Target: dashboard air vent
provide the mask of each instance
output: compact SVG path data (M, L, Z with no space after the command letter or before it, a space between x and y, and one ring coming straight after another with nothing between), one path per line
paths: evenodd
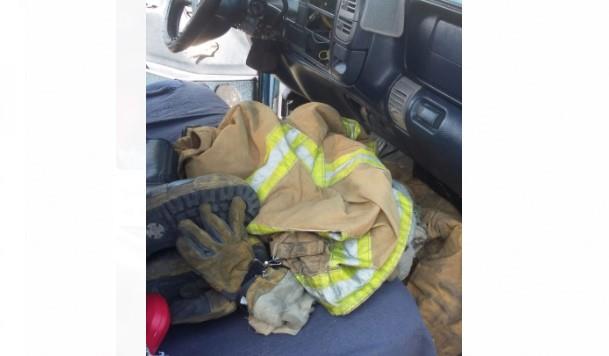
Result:
M356 0L345 0L343 4L345 10L350 13L355 14L355 12L357 4Z
M399 88L395 88L390 92L389 103L389 110L392 115L401 115L402 110L405 105L408 98L408 94L403 92Z
M353 34L356 25L353 21L340 17L336 19L336 28L335 33L337 37L341 40L345 42L350 42L353 36Z
M359 7L358 0L341 0L338 13L338 17L349 20L358 21L358 12L359 14L358 7Z
M390 92L387 105L390 117L395 124L407 134L408 130L406 126L406 112L409 102L415 94L421 87L417 84L405 77L402 77L394 84Z
M339 28L346 36L350 36L352 32L353 28L353 22L349 20L344 20L342 18L340 22L339 20Z

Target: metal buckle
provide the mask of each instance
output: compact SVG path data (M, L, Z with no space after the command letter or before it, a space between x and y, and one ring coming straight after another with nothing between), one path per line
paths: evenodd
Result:
M276 257L273 257L269 260L264 262L263 264L265 268L272 267L282 266L282 264L281 260Z
M269 267L276 267L281 266L283 265L280 259L274 257L267 261L264 261L263 263L263 267L262 276L266 276L267 271Z

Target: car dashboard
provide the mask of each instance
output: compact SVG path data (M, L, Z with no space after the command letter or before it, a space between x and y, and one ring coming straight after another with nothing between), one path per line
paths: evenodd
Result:
M384 1L344 0L303 0L299 1L287 1L288 9L283 12L280 39L279 62L272 72L293 90L307 99L330 104L345 116L356 118L363 126L413 157L416 163L460 201L461 194L461 8L459 3L427 0L388 0ZM278 0L267 3L278 11L283 10L283 1Z

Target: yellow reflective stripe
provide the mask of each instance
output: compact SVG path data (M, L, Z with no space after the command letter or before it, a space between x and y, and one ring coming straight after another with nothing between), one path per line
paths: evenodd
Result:
M322 290L332 286L337 283L351 279L356 272L356 268L346 267L338 269L332 269L327 272L318 274L312 276L300 274L294 274L296 279L309 291ZM311 293L315 295L315 292Z
M329 247L330 257L328 263L329 267L332 268L338 267L339 265L348 266L352 266L356 265L356 258L357 251L348 251L353 250L352 245L355 240L351 239L353 240L349 240L331 243ZM357 248L357 244L355 244L355 248ZM355 256L353 255L355 252Z
M246 229L248 233L255 235L262 235L269 234L277 232L281 232L285 230L284 229L271 227L266 225L254 223L253 222L248 225Z
M247 178L247 182L252 186L257 193L261 202L265 200L270 192L281 179L286 175L296 162L297 158L290 148L286 140L283 127L279 124L267 135L266 142L267 151L265 155L265 163L254 172L251 176Z
M345 131L347 137L354 140L358 138L361 132L361 127L359 123L355 120L343 117L342 119L341 117L342 124Z
M276 148L283 137L283 130L280 126L276 126L267 136L265 140L266 148L264 164L255 171L245 180L257 191L272 172L275 166L279 164L281 159L280 153Z
M323 151L313 140L303 133L287 124L284 124L287 134L290 147L296 154L298 158L304 165L311 174L314 182L318 187L325 187L325 181L326 165Z
M371 248L370 250L371 242L371 234L368 233L359 238L354 238L343 241L335 242L330 245L330 255L329 264L330 268L336 267L340 265L345 266L350 266L354 267L367 268L372 266Z
M289 144L292 149L295 149L302 145L303 143L308 137L295 128L292 128L288 125L283 126L282 124L287 139Z
M302 134L304 137L305 138L303 142L304 147L313 155L315 155L319 154L318 149L318 147L316 143L306 135L304 134Z
M372 267L372 254L371 245L372 237L370 232L358 239L358 258L360 262L360 267Z
M340 157L326 166L326 174L324 186L330 186L345 178L346 177L361 164L366 164L383 170L387 170L377 157L367 149L361 148Z
M317 145L314 141L304 134L302 134L305 138L302 143L302 145L299 149L305 150L312 159L311 166L312 167L308 167L309 171L312 175L314 182L317 184L316 176L320 176L320 171L322 178L325 171L325 163L323 150L319 147Z
M309 137L302 133L298 130L286 124L284 127L286 134L286 138L290 147L295 153L297 158L302 162L309 172L312 172L318 152L317 151L317 146Z
M267 162L271 153L284 138L284 131L281 125L275 126L267 136L265 140L266 147L265 158L265 162Z
M396 245L388 259L377 271L369 268L356 268L354 272L352 267L342 267L354 276L351 281L347 280L338 281L332 280L321 289L304 284L309 281L305 279L303 284L309 293L313 294L328 311L334 315L342 315L347 314L364 302L375 290L379 288L395 268L408 242L413 230L413 224L412 201L399 191L393 190L394 197L398 206L398 210L400 215L400 230ZM352 290L351 294L345 294Z
M338 232L322 231L318 231L317 234L323 237L331 239L337 241L342 241L346 240L350 238L345 232Z
M362 287L367 285L374 275L375 270L371 268L363 268L344 266L339 269L329 271L330 272L312 276L295 275L304 288L325 306L327 305L334 306L341 305L346 296L349 296Z
M325 187L326 164L325 163L324 153L323 150L319 149L318 153L317 153L311 174L312 174L312 178L316 186L321 187Z
M385 168L375 155L367 149L363 148L360 148L341 156L331 163L327 164L329 170L337 170L346 163L354 159L359 158L363 158L368 159L375 162L377 166L384 169Z
M334 162L326 163L323 150L311 139L303 133L287 124L277 126L267 137L266 163L249 177L248 181L258 193L260 199L264 200L276 184L292 167L296 161L300 160L310 173L315 184L319 187L328 187L347 177L351 172L361 164L367 164L380 169L386 169L374 154L366 148L359 148L338 158Z
M260 188L257 192L261 202L265 201L267 197L270 192L275 186L291 169L295 163L296 163L297 159L293 152L288 151L285 156L283 161L276 169L264 184Z

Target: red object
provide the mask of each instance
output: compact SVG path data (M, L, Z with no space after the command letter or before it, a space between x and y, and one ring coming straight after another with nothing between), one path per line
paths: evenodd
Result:
M149 350L152 354L156 354L159 347L167 333L171 322L169 307L164 297L157 293L152 293L146 295L146 344Z

